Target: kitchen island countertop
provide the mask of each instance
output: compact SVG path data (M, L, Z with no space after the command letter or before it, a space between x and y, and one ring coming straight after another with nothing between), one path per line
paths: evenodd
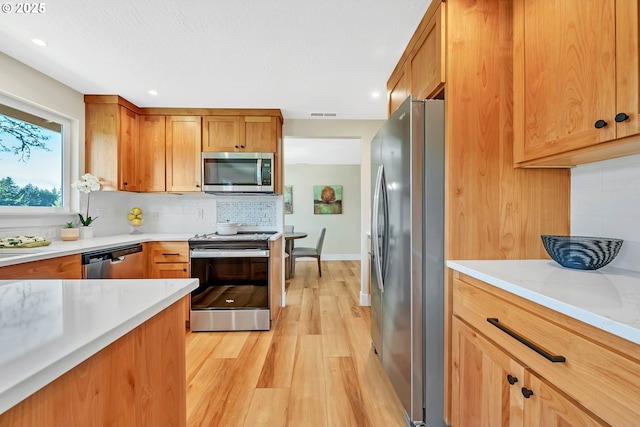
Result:
M179 301L197 287L197 279L102 280L0 280L0 415L27 397L173 304Z
M640 344L640 272L607 267L594 271L567 269L550 260L448 260L447 267L519 296L637 344Z

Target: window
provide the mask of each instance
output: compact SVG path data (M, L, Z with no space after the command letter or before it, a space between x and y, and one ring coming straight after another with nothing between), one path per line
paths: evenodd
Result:
M68 212L69 198L69 171L63 167L69 164L69 133L70 123L67 119L40 108L23 103L11 98L0 96L0 212L9 213L31 213Z

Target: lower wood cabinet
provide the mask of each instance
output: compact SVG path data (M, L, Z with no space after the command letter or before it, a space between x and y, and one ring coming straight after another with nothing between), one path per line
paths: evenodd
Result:
M280 313L282 307L283 285L284 252L283 243L284 238L280 237L279 239L269 242L270 260L269 276L270 294L270 310L271 320L275 321Z
M528 427L543 426L548 427L581 426L587 427L607 425L580 406L574 403L571 398L531 372L504 350L491 342L458 318L452 320L454 369L452 388L455 394L452 400L452 426L471 426L476 427L511 426Z
M453 287L453 314L451 330L452 373L451 396L452 407L451 426L526 426L627 426L638 425L640 412L640 346L455 271Z
M0 280L17 279L82 279L82 273L81 254L71 255L30 262L3 267L0 267Z
M152 278L191 278L190 272L189 247L187 242L172 241L170 242L151 242L147 243L148 258L148 266L147 277ZM185 299L184 307L185 325L189 327L190 309L190 298L188 295Z

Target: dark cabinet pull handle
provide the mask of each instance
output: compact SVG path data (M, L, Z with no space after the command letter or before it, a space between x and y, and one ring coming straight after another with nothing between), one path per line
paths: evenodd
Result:
M499 323L499 319L495 318L487 318L486 320L491 324L536 352L552 362L564 362L566 361L565 357L561 356L556 356L552 355L546 351L532 343L527 340L521 336Z
M239 146L244 149L246 147L243 145Z
M236 148L239 148L239 146L237 145L233 146Z
M522 386L521 391L524 397L528 399L529 398L534 394L533 391Z
M601 120L597 120L594 125L597 129L603 128L607 126L607 122L605 120L599 119Z
M507 379L510 385L514 385L517 381L518 383L518 378L513 376L509 374L507 375Z
M623 122L629 119L629 117L626 113L622 112L620 113L619 113L615 116L615 120L618 124L619 123Z
M188 270L185 268L184 267L183 272L186 272Z
M163 256L178 256L181 254L177 253L162 253Z

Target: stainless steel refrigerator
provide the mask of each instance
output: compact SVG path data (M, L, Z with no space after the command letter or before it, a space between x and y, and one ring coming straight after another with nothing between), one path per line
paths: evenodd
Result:
M391 116L372 140L371 151L372 197L371 330L373 345L405 409L405 420L408 425L444 426L443 416L444 288L444 100L417 101L410 96Z

